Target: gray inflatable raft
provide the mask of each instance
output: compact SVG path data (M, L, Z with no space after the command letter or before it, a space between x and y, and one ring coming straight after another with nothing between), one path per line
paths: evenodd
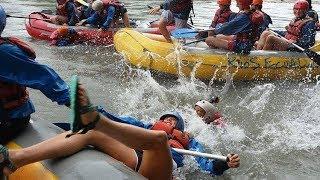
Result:
M45 180L59 179L68 180L105 180L110 179L115 180L119 179L120 180L128 179L137 180L145 179L145 178L122 163L103 153L93 149L88 148L68 157L50 160L46 160L39 163L35 163L21 168L13 174L9 176L10 180L20 179ZM7 145L10 148L21 148L30 146L43 141L63 132L63 130L47 122L33 119L30 126L15 139Z

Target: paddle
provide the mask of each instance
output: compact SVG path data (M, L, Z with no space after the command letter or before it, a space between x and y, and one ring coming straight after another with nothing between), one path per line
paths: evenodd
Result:
M83 0L78 0L76 1L83 5L88 7L90 5L88 3Z
M320 55L317 53L309 49L305 49L301 47L294 43L289 42L289 40L288 40L284 37L272 30L269 31L271 32L282 39L286 41L294 46L298 49L305 53L306 55L318 65L320 66Z
M198 156L203 157L211 159L215 159L223 161L227 161L228 163L229 159L226 156L210 154L206 153L203 153L195 151L186 150L182 149L172 148L177 152L185 155ZM52 123L56 126L66 131L70 131L71 129L70 123L66 123L62 122L63 123L58 122L56 123Z
M219 155L210 154L206 153L201 153L201 152L186 150L184 149L172 148L179 153L186 155L197 156L203 157L211 159L215 159L223 161L227 161L228 163L229 159L229 158L225 156Z
M195 38L199 33L204 32L213 31L213 29L199 30L192 29L186 28L183 28L179 29L175 29L175 30L171 32L171 36L172 36L177 39L186 38Z
M50 19L46 18L40 19L42 18L34 18L30 17L18 16L10 15L6 15L7 18L16 18L29 19L42 20L46 21L50 21Z
M195 43L205 41L206 39L207 38L202 38L194 41L188 42L183 44L184 46Z

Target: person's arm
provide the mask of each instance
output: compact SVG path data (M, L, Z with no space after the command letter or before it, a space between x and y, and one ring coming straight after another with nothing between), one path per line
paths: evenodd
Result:
M113 6L109 6L107 10L107 16L105 21L102 26L102 29L105 30L109 29L110 26L115 14L116 10L117 9Z
M127 116L117 116L110 113L106 111L100 106L98 106L98 112L102 113L105 116L114 121L122 123L129 124L146 129L150 129L152 126L152 124L150 123L144 123L141 121L133 117Z
M40 64L35 61L29 59L29 57L21 50L15 45L8 44L4 44L0 46L0 67L2 67L0 73L0 80L7 82L14 83L24 86L40 90L44 95L53 101L57 102L60 105L69 104L69 93L68 86L54 70L49 67L45 65Z
M241 32L249 31L251 27L251 23L249 18L248 15L247 15L243 13L243 14L237 16L230 21L222 24L218 24L215 29L214 32L216 34L233 35L235 35Z
M207 158L201 157L195 157L195 159L202 171L203 170L209 172L212 174L217 175L222 175L225 170L229 169L228 163L223 161L217 160L211 160ZM193 138L191 138L189 142L189 150L201 152L204 152L204 147L198 142Z
M315 43L316 29L315 22L313 21L309 21L311 22L306 23L303 27L301 31L302 34L300 38L298 39L297 44L297 45L301 46L305 48L309 48L310 47Z
M74 4L75 3L69 2L66 4L66 8L68 13L68 20L67 24L70 26L74 26L77 23L78 19L76 12L76 8Z
M97 12L96 12L92 14L88 19L80 21L79 25L92 24L96 24L99 17L99 13Z

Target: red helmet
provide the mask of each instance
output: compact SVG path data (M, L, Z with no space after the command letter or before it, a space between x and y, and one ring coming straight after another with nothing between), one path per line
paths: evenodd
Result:
M231 5L231 0L219 0L216 2L220 5L224 5L223 6L227 5Z
M241 5L243 9L250 9L250 5L251 5L253 0L237 0L237 3Z
M305 0L299 0L297 1L296 1L294 5L294 9L304 10L308 10L309 8L309 3Z
M256 5L262 5L263 4L263 0L253 0L253 3L251 4Z

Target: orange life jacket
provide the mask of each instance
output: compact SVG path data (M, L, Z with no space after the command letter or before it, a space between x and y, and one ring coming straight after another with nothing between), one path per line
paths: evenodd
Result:
M220 23L224 23L227 22L230 16L233 12L229 9L222 10L219 8L216 12L213 20L211 26L214 27L218 24Z
M50 39L55 40L66 39L69 43L73 44L71 43L74 43L81 39L80 35L82 35L74 30L74 29L66 27L61 27L56 30L50 35Z
M241 33L237 34L236 36L236 40L239 41L249 41L253 42L258 38L259 34L259 27L264 21L264 14L260 11L249 12L249 17L252 24L252 31Z
M26 87L11 83L0 81L0 106L6 110L10 110L18 107L24 104L29 98L29 94L27 90L26 91ZM26 53L27 53L30 58L30 59L34 60L36 58L36 54L35 53L31 47L22 41L14 37L4 38L0 37L0 45L6 43L8 43L16 45Z
M153 126L151 129L154 130L161 130L166 132L168 136L169 140L168 141L169 146L171 147L183 149L188 149L189 139L190 139L188 133L180 131L161 121L157 121Z
M193 4L192 0L179 0L175 2L170 4L169 9L171 12L176 13L180 13L186 10L187 9L191 9L193 5Z
M314 19L307 17L303 19L300 19L294 18L290 23L288 27L287 31L285 35L285 38L289 40L293 40L297 41L301 35L301 31L304 25L308 22L312 21Z

